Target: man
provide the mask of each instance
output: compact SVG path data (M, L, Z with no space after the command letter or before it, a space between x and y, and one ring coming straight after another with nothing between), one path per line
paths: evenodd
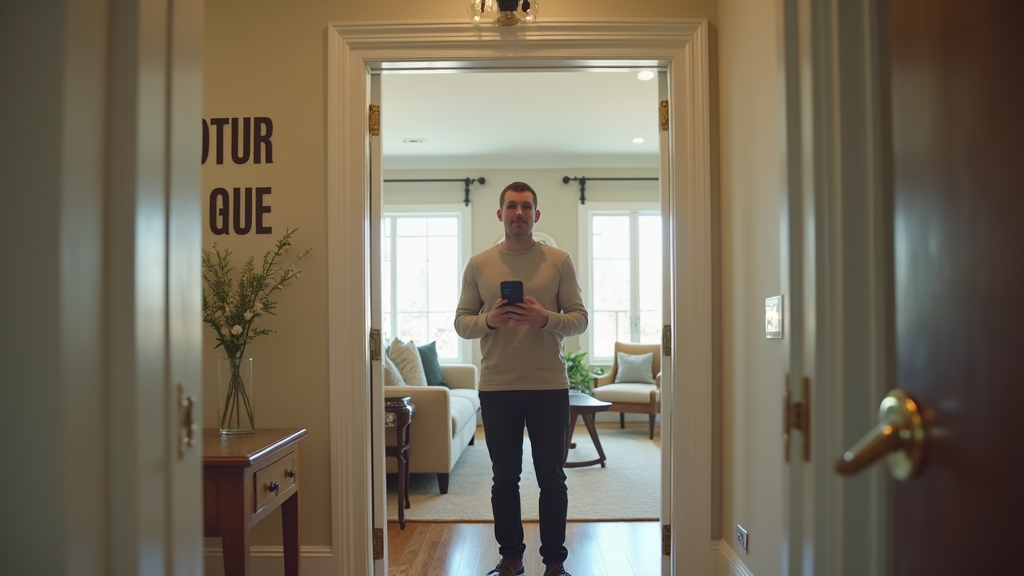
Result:
M455 329L463 339L481 338L480 402L487 446L492 464L493 480L491 502L501 562L485 576L521 576L525 573L523 559L526 548L521 515L519 482L522 469L523 431L528 430L539 489L540 553L546 568L544 576L569 576L563 565L568 553L564 545L568 502L563 466L565 437L569 417L568 382L563 354L563 338L584 333L589 321L572 261L567 252L534 241L533 226L540 219L536 191L523 182L513 182L502 191L497 216L505 228L504 241L472 257L465 269L461 294L455 318ZM507 280L523 281L523 303L510 304L501 296L500 283Z

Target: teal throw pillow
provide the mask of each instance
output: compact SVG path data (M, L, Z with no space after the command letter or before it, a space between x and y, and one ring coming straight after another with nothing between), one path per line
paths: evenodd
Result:
M449 387L444 381L436 349L436 341L433 341L428 344L422 345L417 347L421 358L428 386L442 386Z

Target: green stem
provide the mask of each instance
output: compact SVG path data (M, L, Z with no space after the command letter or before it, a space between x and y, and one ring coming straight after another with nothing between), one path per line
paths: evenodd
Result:
M221 429L254 428L254 421L251 400L241 375L242 358L228 358L231 373L220 422ZM243 426L243 407L245 412L244 416L248 425Z

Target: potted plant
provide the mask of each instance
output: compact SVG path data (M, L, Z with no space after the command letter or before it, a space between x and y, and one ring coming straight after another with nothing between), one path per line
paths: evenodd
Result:
M575 390L588 395L593 391L593 377L604 373L603 368L592 368L586 360L586 353L578 350L575 352L568 352L564 353L564 358L566 362L570 390Z

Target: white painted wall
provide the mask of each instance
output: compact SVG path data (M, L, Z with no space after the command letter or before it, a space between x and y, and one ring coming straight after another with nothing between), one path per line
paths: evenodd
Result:
M722 421L720 445L722 462L721 521L722 547L729 546L751 573L765 576L779 573L781 564L783 501L782 395L784 374L783 340L767 340L764 335L764 298L780 293L781 277L779 224L784 192L784 133L782 75L775 2L760 0L719 0L719 59L721 184L723 336ZM749 531L749 555L735 545L735 524L740 523Z

